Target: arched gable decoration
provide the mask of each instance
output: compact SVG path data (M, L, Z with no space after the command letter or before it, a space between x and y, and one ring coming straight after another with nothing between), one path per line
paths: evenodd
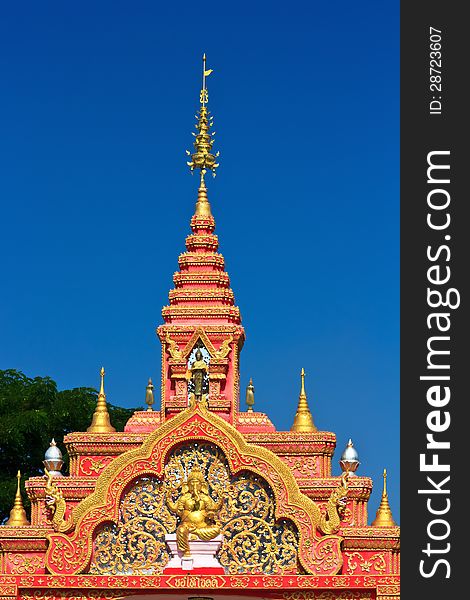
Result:
M97 480L94 493L80 503L73 511L71 517L73 530L68 533L52 533L48 535L49 545L46 556L46 567L49 572L58 575L69 575L87 572L93 549L93 534L99 526L107 522L118 522L121 495L133 480L146 475L153 475L163 479L166 458L175 446L188 441L205 440L218 446L224 454L233 475L246 470L257 474L266 481L274 493L276 504L276 519L291 519L298 529L299 537L298 559L306 572L318 575L332 575L338 572L342 564L342 555L340 549L341 537L337 535L327 535L320 537L319 527L321 520L319 507L299 490L297 483L287 466L273 453L266 449L247 443L239 432L224 420L197 403L166 422L148 437L141 447L127 452L116 458L103 472Z
M183 356L187 359L199 340L201 341L204 346L207 350L211 358L215 356L216 350L213 345L211 341L202 327L198 327L193 333L191 337L185 346L182 351Z

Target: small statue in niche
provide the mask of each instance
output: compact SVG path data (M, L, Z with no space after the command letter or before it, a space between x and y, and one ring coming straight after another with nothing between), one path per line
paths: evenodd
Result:
M206 396L204 393L204 388L205 378L208 372L208 367L206 363L203 359L203 356L200 348L197 348L195 355L195 360L186 373L186 379L192 382L193 388L193 392L190 397L190 405L193 405L195 401L205 404Z
M206 541L212 540L220 534L220 528L216 521L216 517L223 504L223 497L220 493L217 503L210 497L208 485L205 480L203 474L198 465L195 465L189 474L186 481L182 486L182 493L175 503L170 498L175 489L168 489L166 497L166 503L170 511L181 519L176 532L178 550L182 552L184 557L191 556L189 543L190 539L200 539Z

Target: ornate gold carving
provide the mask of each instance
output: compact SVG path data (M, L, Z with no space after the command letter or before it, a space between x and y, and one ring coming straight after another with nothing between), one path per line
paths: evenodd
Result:
M220 498L220 490L224 490L226 501L221 507L218 517L224 539L219 554L219 560L229 573L280 573L296 569L298 537L295 527L291 522L285 519L277 522L275 516L275 502L273 492L262 478L253 473L246 471L235 476L231 476L225 456L215 445L204 443L193 443L179 449L172 454L165 470L170 481L180 484L184 481L185 475L198 465L205 478Z
M167 349L171 356L174 360L182 360L183 356L183 353L179 348L175 340L172 340L169 335L168 331L166 331L165 334L165 340L167 344Z
M171 453L165 468L165 477L163 481L153 477L140 479L122 499L120 511L121 517L118 525L106 524L95 539L91 573L110 574L161 574L169 558L165 543L165 534L176 531L179 548L187 554L189 548L188 541L191 533L202 539L212 539L221 532L224 536L218 559L229 573L273 574L296 571L298 534L294 525L286 519L276 521L274 494L265 481L255 474L245 471L235 476L231 476L225 455L213 444L196 442L184 445ZM183 491L177 499L172 500L178 490ZM216 490L216 500L210 495ZM180 518L178 526L174 513Z
M374 594L370 592L358 591L336 591L320 590L322 591L313 590L311 591L305 591L285 592L282 597L286 600L368 600L374 598Z
M228 501L221 512L220 517L225 524L222 530L224 541L220 553L220 563L227 567L229 573L263 573L272 574L292 571L296 569L297 557L298 536L295 526L288 520L275 521L275 504L272 491L262 479L251 473L247 473L234 479L228 490Z
M43 563L43 559L39 556L30 556L22 554L14 554L10 552L7 555L10 565L12 565L11 570L11 574L15 575L28 574L34 574Z
M90 457L85 458L87 459L82 460L81 470L84 475L92 475L92 473L99 474L110 461L104 458L96 460ZM85 461L89 461L89 465L85 466Z
M94 600L120 600L127 596L135 594L135 591L131 590L101 590L92 593L75 589L73 590L55 590L47 591L27 589L21 592L21 600L55 600L59 599L74 600L90 600L91 597Z
M282 456L282 460L293 470L295 470L298 475L305 477L312 477L318 474L318 470L317 461L315 456Z
M387 598L392 598L393 600L398 599L400 592L400 586L396 585L384 586L379 585L377 588L377 598L381 600L387 600Z
M167 509L165 501L165 490L158 479L145 477L138 480L121 501L120 510L121 519L118 524L106 524L97 535L94 544L94 552L90 573L126 575L124 574L143 575L160 574L169 560L169 556L165 541L165 534L175 531L176 519Z
M384 553L379 553L366 558L358 552L354 552L348 555L347 572L349 575L353 575L356 571L359 573L369 573L371 570L376 572L383 575L386 569L386 564L384 556Z
M46 556L46 566L54 574L78 574L85 568L92 555L92 536L97 527L107 521L119 519L119 498L124 488L143 475L163 477L165 458L174 447L188 441L200 444L204 441L215 444L224 452L231 472L237 475L248 470L268 482L275 499L277 519L291 519L299 530L299 562L306 572L318 575L332 575L338 572L342 563L340 548L341 537L333 535L319 538L317 530L321 515L318 506L306 496L301 494L295 479L287 466L269 450L247 443L242 435L223 419L197 404L162 424L156 431L148 435L140 448L135 449L115 458L111 465L107 466L97 480L95 492L85 499L73 510L72 515L76 530L74 534L67 536L57 533L48 534L49 544Z
M231 348L230 349L230 345L233 341L233 337L231 336L228 338L224 339L224 340L220 348L215 354L215 358L226 358L230 352Z
M378 587L379 585L388 586L388 585L395 586L399 586L400 582L400 578L397 576L390 575L388 576L384 576L380 577L374 576L365 576L363 581L365 587Z
M232 306L225 307L223 306L215 306L211 307L205 306L193 306L189 307L185 306L166 306L162 308L162 315L164 318L168 316L178 316L181 318L188 318L188 319L201 314L209 318L213 317L214 318L220 317L231 318L235 321L238 322L240 318L240 311L238 307Z

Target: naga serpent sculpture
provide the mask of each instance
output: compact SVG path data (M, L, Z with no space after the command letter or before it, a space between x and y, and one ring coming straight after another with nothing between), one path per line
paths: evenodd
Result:
M52 474L45 468L45 476L47 479L45 487L45 499L46 505L50 512L50 518L53 528L56 532L60 532L64 533L70 531L73 527L73 523L70 518L65 521L66 504L61 491L52 482L53 478Z
M339 486L333 490L327 503L326 514L322 515L317 505L315 504L316 509L314 512L314 520L318 529L319 529L325 534L334 534L339 530L342 516L346 507L347 500L348 480L349 474L348 472L344 472L341 477Z

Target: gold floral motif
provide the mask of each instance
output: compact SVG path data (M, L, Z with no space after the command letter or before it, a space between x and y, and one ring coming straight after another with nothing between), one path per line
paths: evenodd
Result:
M81 468L83 475L92 475L93 472L97 474L111 461L102 459L100 460L95 460L92 458L88 458L84 461L82 461ZM89 465L85 466L86 461L89 461Z
M348 555L348 562L347 571L349 575L353 575L356 571L362 573L369 573L371 570L377 572L377 574L383 574L386 568L386 564L384 556L384 553L376 554L366 558L358 552L354 552Z
M300 456L283 456L282 459L291 469L296 471L297 473L306 477L312 477L318 474L318 468L317 464L316 457Z
M13 577L13 583L6 577L0 577L0 598L8 597L17 598L17 586Z
M9 561L12 566L11 570L11 574L17 575L28 574L32 574L36 572L43 562L42 558L38 556L29 556L22 554L14 554L10 552L7 555Z
M231 586L237 588L235 587L247 588L250 583L250 578L248 577L243 577L237 576L239 577L231 577L230 580Z
M394 585L396 586L378 586L377 589L377 598L383 599L385 595L386 596L398 596L400 592L400 586Z
M28 589L21 591L21 600L55 600L59 599L74 600L120 600L126 596L134 594L135 592L131 590L125 591L120 590L112 591L102 590L85 593L78 590L60 590L60 589L48 591Z

